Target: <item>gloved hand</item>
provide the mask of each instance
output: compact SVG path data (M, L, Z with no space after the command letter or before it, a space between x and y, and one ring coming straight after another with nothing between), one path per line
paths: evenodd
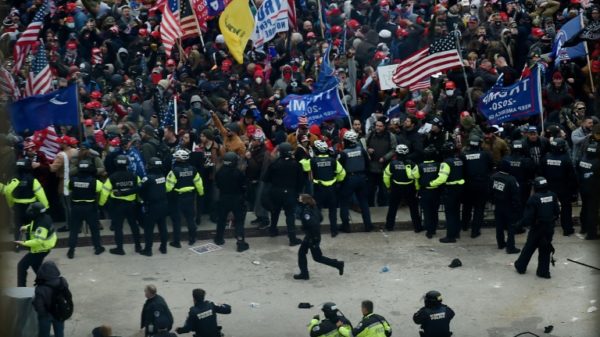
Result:
M175 329L175 331L177 334L181 334L185 333L182 327L179 327Z
M320 315L318 314L316 315L315 316L314 314L313 319L320 320Z

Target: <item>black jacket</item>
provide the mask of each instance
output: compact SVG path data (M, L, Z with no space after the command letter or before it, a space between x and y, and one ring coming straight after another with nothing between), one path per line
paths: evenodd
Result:
M220 337L220 328L217 324L217 318L216 314L231 314L231 308L228 304L217 305L209 301L204 301L191 307L187 318L184 327L177 329L177 333L181 334L193 331L195 332L195 337Z
M62 285L68 288L68 283L64 278L60 276L60 272L53 261L45 261L38 270L35 281L35 295L33 301L33 305L35 310L39 316L46 316L50 315L49 311L52 303L52 299L55 289Z
M455 314L451 308L443 304L441 304L434 308L423 307L413 316L413 320L416 324L420 324L423 330L423 334L420 336L429 337L447 337L451 336L450 328L449 326L451 321Z
M172 328L173 322L173 317L167 304L163 297L159 295L155 295L155 296L151 298L146 300L143 307L141 315L141 328L146 328L147 332L150 324L152 324L154 328L154 331L156 331L157 327L167 325L169 330Z
M316 241L320 241L320 224L322 220L322 216L321 213L317 207L312 207L303 203L300 214L302 224L302 228L307 238Z

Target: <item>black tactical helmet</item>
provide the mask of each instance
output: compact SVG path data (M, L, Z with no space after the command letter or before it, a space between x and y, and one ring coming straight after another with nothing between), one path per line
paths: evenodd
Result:
M331 302L327 302L323 304L322 309L326 318L334 318L337 316L338 310L338 309L335 303Z
M286 142L279 144L278 148L281 155L282 156L287 157L291 156L293 149L291 144L287 142Z
M26 158L24 158L16 161L16 165L17 169L19 172L23 172L30 171L32 168L32 164L30 160Z
M435 159L436 153L437 155L437 150L433 144L431 144L425 148L423 152L424 154L424 159L427 160L431 160Z
M444 143L442 147L442 152L446 155L450 155L455 153L456 149L454 142L450 141L448 141Z
M562 153L566 152L567 148L567 144L565 140L561 138L555 138L557 139L553 139L550 143L550 146L551 152L556 153Z
M118 155L115 159L114 164L119 168L125 168L128 164L128 157L124 155Z
M38 202L34 202L28 206L26 210L26 214L30 219L34 219L38 217L40 214L45 212L45 208L42 203Z
M162 169L163 165L163 163L161 159L157 157L151 157L148 164L148 168L149 170Z
M433 290L426 293L424 299L426 307L436 306L442 303L442 297L440 292Z
M232 152L228 152L224 154L223 160L223 164L226 166L236 166L237 164L238 157L236 153Z
M510 162L507 160L501 160L498 164L498 168L497 166L498 171L499 171L507 173L510 171L510 166L511 168Z
M521 155L524 151L524 145L522 141L523 140L514 140L511 145L511 152L516 153L520 153Z
M476 135L472 135L469 139L469 145L473 147L479 147L481 145L481 141L482 141L480 137Z
M547 182L546 178L542 177L536 177L534 180L534 190L537 191L542 191L547 190L548 186L548 182Z
M80 160L78 164L78 169L80 173L91 173L94 171L94 167L90 160Z

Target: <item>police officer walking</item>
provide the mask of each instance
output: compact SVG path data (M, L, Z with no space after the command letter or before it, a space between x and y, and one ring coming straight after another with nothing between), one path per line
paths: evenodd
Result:
M96 170L93 164L88 160L81 160L78 164L78 173L69 180L69 186L71 198L71 219L69 241L69 249L66 256L71 259L74 257L75 249L77 243L78 237L83 221L87 223L90 229L93 246L96 256L102 253L106 250L101 244L99 228L97 201L99 196L102 191L103 184L95 178Z
M369 161L367 152L362 146L358 144L358 135L354 130L350 130L344 133L344 149L340 154L339 161L347 174L341 186L340 193L340 215L342 222L341 231L348 233L350 232L349 215L349 209L352 202L352 196L355 195L360 209L365 231L371 231L372 225L370 211L368 204L368 187L366 171Z
M312 173L314 195L319 209L327 208L329 213L330 227L331 236L334 237L338 235L337 218L337 206L338 202L337 193L337 183L342 182L347 174L341 164L334 158L329 155L329 149L327 143L321 140L314 141L315 157L310 159L310 170Z
M567 142L563 139L560 138L550 141L550 152L541 160L540 167L541 175L547 179L550 191L554 192L558 198L560 205L560 218L564 236L568 236L574 233L572 218L572 199L575 189L577 183L573 164L567 150Z
M431 186L443 186L443 192L442 197L444 201L444 209L446 221L446 236L438 240L442 243L454 243L460 235L460 201L462 197L464 182L464 163L456 153L456 147L452 141L448 141L442 145L442 153L444 160L440 165L440 169L437 178L430 183Z
M395 156L384 170L383 177L384 185L390 190L389 199L389 205L387 213L385 227L389 232L394 230L396 214L400 203L404 200L409 207L411 219L416 233L422 232L423 228L421 224L421 218L419 211L415 181L412 176L412 169L417 166L408 158L409 152L408 146L404 144L398 144L395 149Z
M431 239L435 235L438 224L438 211L440 204L440 193L437 186L431 185L431 182L435 180L438 176L439 168L439 163L434 160L437 158L437 151L434 145L430 145L424 149L424 162L419 164L412 169L412 176L417 180L419 187L420 204L423 211L424 223L427 238Z
M181 334L193 331L197 337L221 337L221 326L218 326L217 321L217 314L231 314L231 306L224 304L214 304L213 302L205 300L205 291L202 289L194 289L192 294L193 296L194 306L190 308L188 316L183 327L180 327L175 330L178 334Z
M306 256L309 250L315 262L321 263L338 269L340 275L343 275L344 269L344 262L323 256L320 246L321 237L320 230L320 226L322 219L321 213L317 206L316 202L309 194L301 194L298 200L301 204L300 217L302 224L302 228L305 233L305 236L300 246L298 253L298 265L301 273L292 276L296 279L309 280L309 275Z
M168 213L168 205L166 183L166 178L164 174L164 165L161 159L154 157L150 157L148 164L147 176L143 179L139 194L142 201L142 208L145 244L141 254L147 256L152 256L152 248L154 236L154 226L157 225L160 237L160 242L159 251L163 254L167 254L167 249L168 233L166 225L166 217Z
M466 231L471 227L471 238L475 238L481 235L480 229L483 223L485 206L488 198L489 178L493 168L493 160L490 153L481 149L481 138L477 136L472 136L469 140L470 147L461 157L465 166L465 187L462 214L462 229Z
M42 203L38 202L34 202L29 205L26 211L26 217L32 221L28 224L18 229L26 233L26 239L15 241L15 244L30 248L30 252L25 255L19 262L17 268L17 287L26 287L26 283L27 271L30 266L36 274L44 259L55 246L57 242L57 237L51 217L45 213L46 209Z
M523 274L526 272L527 266L535 250L538 249L538 265L536 275L543 278L550 278L549 266L551 257L550 256L553 249L551 244L554 231L555 222L558 218L560 211L557 197L555 193L549 191L547 180L543 177L537 177L534 181L534 193L528 200L521 223L525 226L530 226L530 230L525 244L518 259L514 262L514 266L518 273Z
M201 197L204 193L203 184L200 175L194 167L188 162L189 158L189 152L185 150L181 149L176 151L173 155L175 162L172 169L168 174L166 184L167 192L174 192L176 195L176 210L172 210L173 228L173 241L169 245L177 248L181 248L180 240L181 232L181 219L180 214L182 214L187 224L188 232L188 241L189 245L193 245L196 240L196 224L194 220L195 198L195 191Z
M491 199L495 205L494 214L496 229L496 238L498 249L506 249L507 254L515 254L521 251L515 247L515 225L518 220L516 210L520 208L519 190L519 186L515 178L506 172L510 169L510 163L505 160L501 160L498 166L498 172L492 175L491 180ZM504 233L505 229L507 232L506 241Z
M337 321L338 330L339 334L344 337L388 337L392 335L392 331L391 327L387 321L383 316L373 313L374 306L373 302L369 300L366 300L361 302L361 310L363 317L360 322L355 328L346 327L342 321Z
M595 240L599 239L597 228L600 223L600 218L598 212L600 208L600 194L597 192L600 191L600 154L599 143L590 143L586 148L582 159L577 166L577 173L580 189L582 203L581 212L581 233L586 235L586 240Z
M421 326L421 331L419 331L421 337L449 337L453 334L450 331L450 323L455 315L454 311L449 307L443 304L442 303L442 295L437 291L433 290L425 293L424 302L425 306L418 310L413 316L413 321Z
M140 179L132 173L127 170L128 160L126 155L120 155L115 158L115 167L116 171L105 181L98 205L103 206L110 200L111 226L113 228L116 247L109 249L109 253L117 255L125 255L123 248L123 224L126 218L132 232L135 245L135 252L141 252L142 248L140 242L140 233L136 221L136 198L139 187Z
M271 210L270 236L274 237L278 235L277 225L280 213L283 208L286 220L287 230L290 246L294 246L298 245L303 241L296 237L295 220L295 209L299 192L302 190L304 181L303 170L301 166L292 156L293 150L291 144L285 142L278 145L279 156L275 161L270 164L263 178L266 184L270 184L270 190L267 196L268 205L264 207Z
M20 159L16 161L17 173L17 177L13 178L7 185L0 183L0 190L6 197L8 205L13 208L14 224L14 240L19 240L20 232L20 228L27 223L26 215L26 211L29 206L35 202L40 202L46 208L50 207L42 186L32 173L32 162L28 159Z
M343 327L348 329L352 329L351 323L337 307L335 303L331 302L327 302L323 304L322 309L325 317L321 322L319 315L315 315L308 325L308 332L310 333L310 337L336 337L340 336L338 331L337 322L341 322Z
M224 245L224 233L228 214L232 211L234 218L235 234L237 242L237 251L242 252L249 249L249 245L245 241L244 223L245 217L244 197L246 190L246 179L243 173L238 168L238 155L234 152L227 152L223 158L223 165L216 174L215 178L215 182L220 191L218 205L218 217L217 230L214 242L219 245Z

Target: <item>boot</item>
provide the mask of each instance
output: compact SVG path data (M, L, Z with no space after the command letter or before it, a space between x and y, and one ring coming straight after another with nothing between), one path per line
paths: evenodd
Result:
M152 256L152 252L151 249L144 249L139 252L142 255L150 257Z
M344 273L344 269L345 263L342 261L338 261L338 265L337 268L339 272L339 275L343 275Z
M137 253L141 253L143 249L142 248L140 243L135 243L135 252Z
M516 254L520 252L521 250L515 247L510 247L512 248L506 248L506 253L509 254Z
M238 240L237 243L237 252L242 252L249 249L249 244L247 243L243 240Z
M224 245L225 242L224 239L220 238L215 238L214 241L215 244L220 245L218 246Z
M106 249L102 246L98 247L97 247L94 252L95 255L99 255L103 253L105 250Z
M74 248L70 248L67 253L67 257L70 259L73 259L74 257Z
M309 276L308 272L306 273L301 273L293 275L293 278L297 280L309 280Z
M113 248L109 249L109 251L111 254L118 255L125 255L125 254L124 250L120 247L116 247L118 248Z
M176 248L181 248L181 244L178 242L170 242L169 245Z
M456 239L448 237L444 237L439 239L439 242L444 243L455 243L456 241Z
M164 243L160 245L159 250L162 254L166 254L167 252L166 243L165 245Z
M300 238L295 237L294 238L290 238L289 241L289 246L296 246L302 243L302 240L298 239Z

